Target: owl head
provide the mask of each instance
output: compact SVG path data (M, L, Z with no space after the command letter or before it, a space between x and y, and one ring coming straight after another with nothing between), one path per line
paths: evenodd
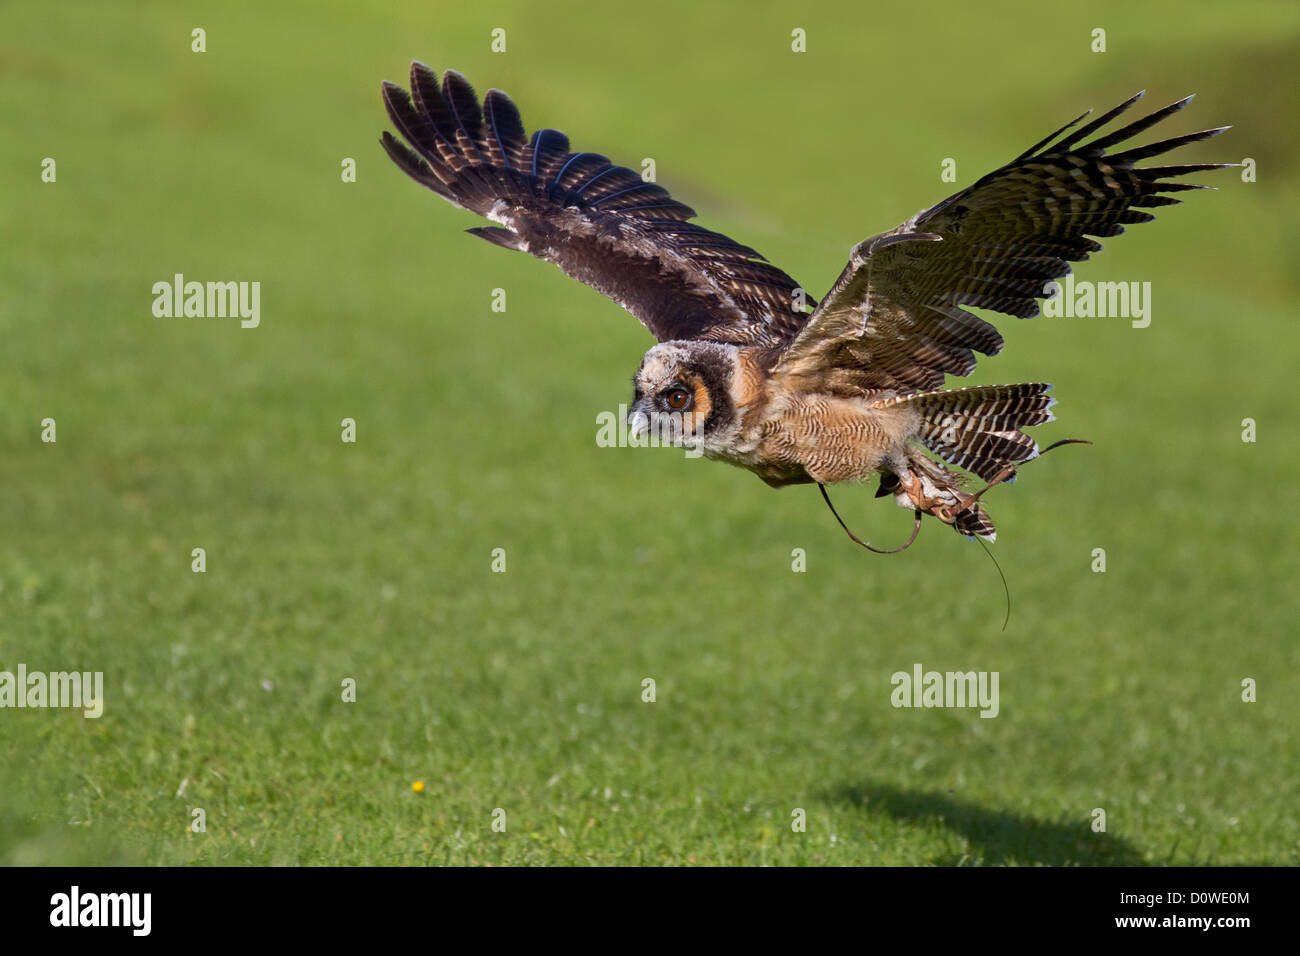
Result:
M656 345L646 353L634 378L634 398L629 410L628 420L634 434L649 434L662 445L699 445L706 452L735 427L736 407L731 391L738 363L738 349L732 345L695 341L671 341Z

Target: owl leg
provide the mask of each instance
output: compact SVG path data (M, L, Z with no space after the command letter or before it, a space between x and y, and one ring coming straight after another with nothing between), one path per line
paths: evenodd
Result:
M966 495L962 487L962 477L929 457L918 452L909 456L905 462L896 462L889 464L897 478L893 493L897 505L929 514L968 537L982 537L988 540L995 540L995 528L991 520L977 500L967 503L965 508L958 510Z
M957 502L958 498L953 489L937 479L939 475L927 475L914 469L901 469L901 473L894 473L894 480L889 487L882 478L882 493L888 486L898 505L933 515L945 523L952 524L956 515L949 516L945 514L945 508Z

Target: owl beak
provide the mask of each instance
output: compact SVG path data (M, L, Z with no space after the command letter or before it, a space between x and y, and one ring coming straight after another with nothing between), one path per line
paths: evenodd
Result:
M646 403L644 399L632 407L629 411L627 418L630 433L635 439L643 436L649 431L650 423L650 418L646 410Z

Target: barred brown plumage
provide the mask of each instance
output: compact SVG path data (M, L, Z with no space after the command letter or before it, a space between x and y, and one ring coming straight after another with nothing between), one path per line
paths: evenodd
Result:
M677 441L697 441L705 455L749 469L772 485L858 481L880 473L883 490L903 506L936 516L965 534L994 538L994 527L981 502L963 490L963 477L921 451L921 447L991 483L1012 479L1017 465L1039 455L1039 446L1022 429L1052 421L1049 384L1033 383L942 389L946 375L970 375L978 353L995 356L1004 346L996 327L966 309L981 308L1021 318L1036 316L1049 284L1103 248L1097 241L1155 217L1144 209L1181 202L1168 194L1207 187L1175 181L1180 176L1230 165L1202 163L1141 167L1135 163L1219 134L1227 127L1204 130L1113 153L1108 151L1186 107L1190 96L1087 142L1143 96L1142 92L1081 127L1087 112L970 186L853 248L847 265L821 304L753 249L688 221L696 214L658 185L598 154L571 151L567 135L549 128L528 135L510 97L491 89L480 104L466 78L451 70L441 78L418 61L411 66L410 93L386 81L381 90L390 117L406 144L385 131L381 144L402 171L440 196L497 224L468 230L491 243L542 258L617 302L644 324L660 342L646 353L636 378L632 419L646 424L671 415Z

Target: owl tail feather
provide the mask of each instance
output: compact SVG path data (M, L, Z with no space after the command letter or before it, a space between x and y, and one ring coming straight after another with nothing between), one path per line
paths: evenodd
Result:
M1040 453L1037 443L1020 429L1055 420L1051 410L1056 401L1045 394L1052 386L1043 382L1009 385L980 386L934 391L907 397L900 403L920 407L922 422L916 435L917 439L947 462L989 481L1008 464L1028 461Z
M890 487L901 507L920 507L944 521L966 536L996 541L995 525L979 500L986 490L1002 482L1014 482L1018 467L1042 453L1037 443L1021 429L1055 420L1051 410L1056 401L1045 394L1052 387L1044 382L940 390L892 399L891 403L916 406L923 416L914 437L946 462L981 477L989 484L975 495L963 491L963 477L918 453L909 456L912 474L906 486Z

